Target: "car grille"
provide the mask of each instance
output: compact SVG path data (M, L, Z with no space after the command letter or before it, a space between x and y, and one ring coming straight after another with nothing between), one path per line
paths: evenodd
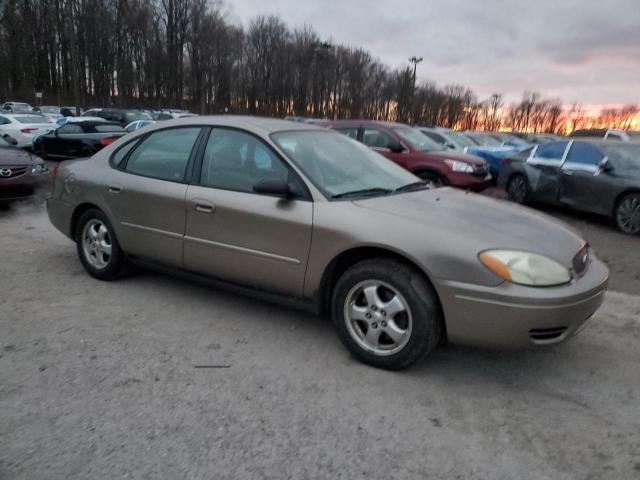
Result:
M558 339L566 332L568 327L564 326L559 326L559 327L532 329L529 331L529 335L532 341L537 342L547 342L552 341Z
M4 179L14 178L25 174L29 167L27 166L14 166L16 167L8 166L0 166L0 181Z
M485 177L489 172L489 169L487 165L483 165L475 166L474 167L473 175Z
M588 244L585 244L574 257L572 261L573 269L575 273L579 276L583 274L587 267L589 260L589 248Z

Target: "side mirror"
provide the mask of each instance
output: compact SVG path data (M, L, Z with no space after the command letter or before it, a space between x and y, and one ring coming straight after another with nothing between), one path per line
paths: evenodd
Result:
M396 153L400 153L404 151L405 150L401 143L399 141L393 140L391 142L390 140L388 147L387 147L391 152Z
M256 193L276 196L284 198L290 198L293 194L293 193L287 181L280 179L260 179L253 187L253 191Z
M448 142L443 145L448 149L453 150L457 147L452 143Z
M610 162L608 158L609 157L604 157L598 164L599 169L604 172L608 172L613 170L613 167Z

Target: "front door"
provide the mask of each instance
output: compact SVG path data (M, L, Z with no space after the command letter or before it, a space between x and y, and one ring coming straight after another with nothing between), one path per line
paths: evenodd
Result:
M558 199L560 179L560 169L565 157L569 142L565 141L558 141L539 145L527 161L527 172L531 193L531 200L552 204L557 203Z
M183 239L186 217L185 208L186 182L188 166L194 157L195 145L201 131L201 127L182 127L155 131L133 148L133 144L126 145L114 155L114 159L118 159L118 169L111 170L111 174L104 187L112 219L117 223L115 227L122 247L127 253L160 262L168 265L182 267L183 263ZM124 153L124 158L117 158L120 153Z
M561 171L560 202L573 208L585 211L607 215L611 214L613 203L613 195L617 190L614 185L615 179L607 172L600 171L600 163L605 157L596 147L586 142L573 141Z
M286 199L254 193L253 186L262 179L281 179L290 182L300 182L299 178L271 148L255 136L239 130L217 128L212 130L205 147L200 170L193 185L189 186L186 199L186 228L184 248L185 268L226 281L294 297L302 297L304 279L311 240L313 204L309 199L298 198Z

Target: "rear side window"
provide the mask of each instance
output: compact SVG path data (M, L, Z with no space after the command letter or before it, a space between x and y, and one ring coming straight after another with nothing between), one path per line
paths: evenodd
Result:
M83 133L83 129L82 126L76 124L70 123L68 123L58 128L58 134L78 134Z
M5 125L11 123L7 118L0 116L0 125Z
M534 155L534 159L553 160L562 160L568 142L551 142L538 146Z
M333 129L353 139L357 140L358 136L358 132L359 128L357 127L342 127L338 128Z
M574 142L571 147L567 156L566 163L586 165L593 166L597 166L604 156L593 146L586 143L578 142Z
M184 181L187 165L201 128L176 128L152 133L133 151L127 162L126 171L140 175L170 181Z
M133 148L133 147L139 143L139 141L132 141L122 147L118 150L113 155L111 159L111 165L115 168L119 168L127 155Z
M125 130L122 126L116 125L95 125L94 127L97 132L102 133L124 132L125 132Z

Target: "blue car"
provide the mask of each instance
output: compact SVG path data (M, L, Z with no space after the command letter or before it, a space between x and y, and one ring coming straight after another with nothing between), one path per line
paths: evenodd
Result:
M500 173L503 158L507 156L529 148L531 145L527 142L510 135L497 132L490 133L486 132L463 132L464 135L477 145L466 148L466 152L483 158L487 163L494 179L497 179Z

